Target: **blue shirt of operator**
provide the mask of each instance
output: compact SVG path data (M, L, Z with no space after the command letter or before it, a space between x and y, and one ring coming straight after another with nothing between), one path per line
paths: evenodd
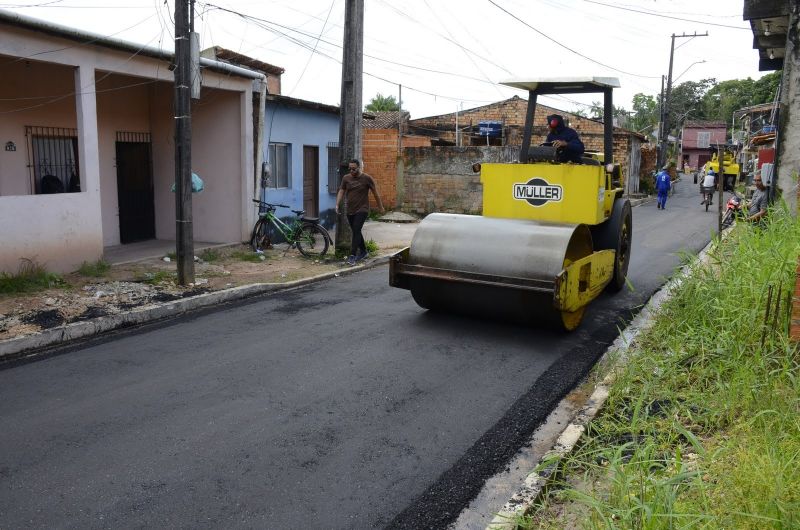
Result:
M546 138L546 142L551 143L556 147L564 147L558 151L557 150L559 162L568 162L581 163L585 148L576 131L565 125L563 117L555 114L547 117L548 124L550 131Z

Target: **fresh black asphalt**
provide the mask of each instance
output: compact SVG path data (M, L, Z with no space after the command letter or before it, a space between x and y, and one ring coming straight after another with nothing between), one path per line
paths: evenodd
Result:
M582 326L571 334L423 311L412 302L409 292L388 287L386 266L153 326L0 371L0 528L101 528L134 527L251 528L441 528L452 522L480 489L485 479L502 469L556 403L582 377L617 335L617 327L637 311L682 262L677 251L696 252L708 242L716 217L699 207L696 187L682 183L664 212L651 203L634 208L634 247L629 279L634 289L593 301Z

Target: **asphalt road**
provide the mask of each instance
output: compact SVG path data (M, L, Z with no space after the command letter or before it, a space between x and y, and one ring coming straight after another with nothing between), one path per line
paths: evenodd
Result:
M634 246L629 278L634 289L594 301L581 327L571 334L428 312L417 307L407 291L387 287L387 266L121 334L103 342L0 370L0 528L99 528L140 527L243 528L302 528L445 527L471 501L487 477L499 472L557 402L581 378L616 336L616 327L635 312L680 264L679 251L697 252L709 241L717 216L700 208L697 187L683 181L663 212L653 203L633 208Z

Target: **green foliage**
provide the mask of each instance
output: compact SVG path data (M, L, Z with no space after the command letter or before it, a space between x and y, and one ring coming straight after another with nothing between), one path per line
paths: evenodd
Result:
M400 110L400 107L394 96L384 96L379 93L375 97L374 96L365 107L366 111L374 112L383 111L395 111Z
M612 115L616 120L620 127L627 127L627 123L629 119L628 112L622 107L613 106ZM588 111L588 114L591 119L602 120L604 116L604 104L600 101L593 101ZM586 113L583 114L585 117Z
M261 253L257 253L250 251L245 251L239 250L232 253L231 256L233 258L241 261L257 263L266 260L265 254Z
M658 104L655 97L641 93L637 93L633 97L632 101L633 115L630 122L630 129L640 132L649 132L655 130L659 121L658 108Z
M797 420L800 388L798 347L787 338L791 314L787 308L795 285L800 236L800 222L783 207L772 210L764 227L739 225L709 253L706 264L687 257L692 271L656 313L652 327L638 338L617 375L601 414L588 426L587 435L579 449L560 464L567 478L549 502L562 504L573 514L583 508L583 528L631 528L646 529L691 528L783 529L800 527L800 424ZM552 509L554 528L568 516ZM582 507L574 510L568 501Z
M165 283L174 282L177 276L175 272L164 270L160 270L153 272L146 272L137 278L138 282L154 285Z
M376 254L380 249L376 242L374 240L370 239L365 242L365 244L366 248L369 255L372 256Z
M100 277L105 276L112 266L109 263L101 259L91 263L83 262L77 272L82 276L91 277Z
M61 287L65 286L63 279L60 275L54 273L48 272L44 266L31 259L23 258L16 274L0 273L0 293L7 294L33 292L47 289L53 287Z
M198 257L205 262L212 263L220 260L222 256L219 250L209 248L202 251Z

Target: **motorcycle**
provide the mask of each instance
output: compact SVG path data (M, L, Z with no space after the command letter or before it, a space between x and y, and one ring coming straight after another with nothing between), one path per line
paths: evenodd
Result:
M735 193L727 200L726 209L722 219L722 227L726 228L732 224L735 217L741 213L743 205L743 200Z

